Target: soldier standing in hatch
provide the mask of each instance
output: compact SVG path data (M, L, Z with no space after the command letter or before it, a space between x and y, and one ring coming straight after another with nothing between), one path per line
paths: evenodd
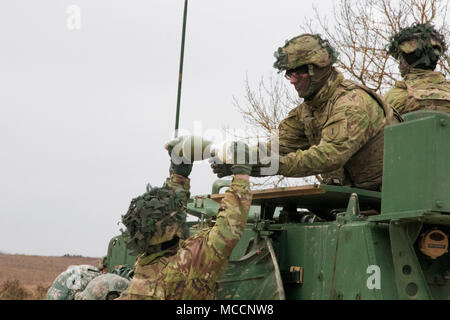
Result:
M182 164L176 165L172 161L171 166L171 174L162 188L153 188L143 195L133 200L127 213L122 218L123 223L127 228L125 235L128 240L128 247L136 250L140 253L135 264L134 276L127 290L120 295L119 300L166 299L214 299L216 285L216 281L224 271L232 251L243 233L246 224L251 202L251 195L249 185L249 174L251 170L251 164L232 165L231 170L234 175L231 185L222 201L216 221L215 226L203 230L186 240L188 229L185 222L185 207L189 197L190 181L188 177L192 169L192 164Z
M402 114L418 110L424 109L450 113L450 82L446 80L442 73L434 71L440 57L445 55L446 45L443 37L432 25L428 24L416 24L408 28L403 29L392 37L388 51L393 57L399 61L399 70L404 80L396 82L394 87L385 95L385 100L395 108Z
M304 177L321 173L325 183L353 186L371 190L380 190L382 181L383 141L383 130L386 125L397 122L393 109L384 102L381 97L366 87L346 79L333 66L337 59L337 54L327 41L322 39L319 35L303 34L290 40L275 53L276 59L274 67L281 71L286 71L285 76L295 88L300 97L304 99L303 103L289 112L288 117L279 124L279 174L288 177ZM230 165L212 163L213 170L220 178L230 174ZM252 175L259 176L258 170L253 170Z

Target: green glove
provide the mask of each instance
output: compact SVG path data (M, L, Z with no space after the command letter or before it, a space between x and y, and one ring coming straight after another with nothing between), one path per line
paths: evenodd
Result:
M187 178L190 174L192 170L193 166L193 164L185 164L183 163L178 165L174 164L171 160L171 162L170 171L169 169L170 174L177 174L183 176Z
M210 165L212 169L214 174L216 174L218 178L221 178L232 175L233 173L231 169L233 165L227 164L214 163L213 160L210 160Z
M235 141L227 147L222 156L228 161L233 161L225 165L220 166L223 173L226 169L226 173L231 173L235 175L238 174L244 174L249 175L252 171L252 166L249 162L249 148L247 144L239 141Z

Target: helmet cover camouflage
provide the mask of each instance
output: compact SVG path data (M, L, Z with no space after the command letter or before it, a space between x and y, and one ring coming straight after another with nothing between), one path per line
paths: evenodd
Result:
M82 292L78 292L75 296L75 300L110 300L119 297L122 292L128 288L130 281L120 276L115 274L108 273L99 276L92 280L86 287Z
M181 240L187 237L188 230L185 223L186 217L183 198L184 200L187 194L182 191L175 191L165 184L162 188L155 187L151 188L144 194L132 200L129 208L126 214L122 216L122 222L125 226L127 230L121 230L128 248L134 253L147 253L152 252L153 246L171 240L177 235Z
M327 40L323 40L319 34L303 34L293 38L286 42L285 46L278 48L274 55L277 60L274 64L274 68L275 68L281 71L294 69L304 65L312 64L321 68L336 63L338 55L334 48L333 49Z
M396 59L400 58L402 54L410 54L415 53L417 59L414 65L419 65L430 66L438 61L440 56L444 54L447 49L444 37L429 23L421 24L416 23L410 27L403 29L399 32L390 38L390 43L387 49L388 53Z
M101 274L99 270L96 267L88 265L71 265L55 279L52 285L49 289L46 295L46 300L73 300L77 292L83 291L90 281L97 277Z

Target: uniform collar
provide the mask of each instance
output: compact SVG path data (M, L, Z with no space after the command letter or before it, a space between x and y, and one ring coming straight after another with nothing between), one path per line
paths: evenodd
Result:
M445 77L442 73L434 71L421 69L411 68L409 72L405 75L404 80L407 81L414 81L419 79L422 80L433 78L433 82L438 83L436 82L440 83L445 81Z
M328 80L326 84L322 87L312 100L306 103L315 109L322 109L326 105L328 101L334 94L337 88L343 80L344 78L341 72L335 70L331 75Z
M138 257L138 262L139 264L144 266L150 264L154 262L161 257L166 256L170 256L174 254L178 251L179 245L177 244L170 248L165 250L149 254L144 253L139 256Z

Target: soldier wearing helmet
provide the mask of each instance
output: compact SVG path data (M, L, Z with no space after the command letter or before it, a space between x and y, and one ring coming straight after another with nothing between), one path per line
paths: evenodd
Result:
M51 286L48 290L46 296L46 300L73 300L76 294L83 291L86 287L90 281L101 275L100 270L93 266L87 265L71 265L55 279Z
M123 277L116 274L108 273L99 276L91 280L84 290L75 294L75 300L112 300L119 297L122 292L128 287L130 281Z
M279 125L279 174L288 177L300 177L321 174L325 183L345 185L374 190L380 190L382 177L383 144L383 130L386 125L397 121L393 114L394 110L385 103L381 97L366 87L346 79L333 66L337 59L337 52L318 34L303 34L290 40L275 53L276 60L274 67L281 72L285 70L285 75L304 102L290 111L287 117ZM213 171L220 177L229 175L229 169L224 165L212 164ZM253 170L252 175L258 176L258 170Z
M450 84L442 73L434 71L440 58L445 55L446 47L444 38L430 23L424 24L415 24L410 27L403 29L395 35L391 37L388 51L399 63L399 69L404 81L397 81L394 86L385 96L386 101L399 111L402 114L418 110L428 109L448 113L450 113Z
M151 188L141 196L132 200L129 210L121 219L126 228L124 235L128 247L139 254L134 267L134 275L127 290L122 293L118 300L167 299L214 299L216 281L224 271L232 251L243 233L246 224L251 202L248 175L251 171L251 164L237 164L232 166L233 181L221 203L218 215L214 226L203 230L188 238L188 229L185 222L186 214L185 207L189 197L190 181L188 177L192 169L192 164L181 163L177 165L172 161L171 174L162 188Z

